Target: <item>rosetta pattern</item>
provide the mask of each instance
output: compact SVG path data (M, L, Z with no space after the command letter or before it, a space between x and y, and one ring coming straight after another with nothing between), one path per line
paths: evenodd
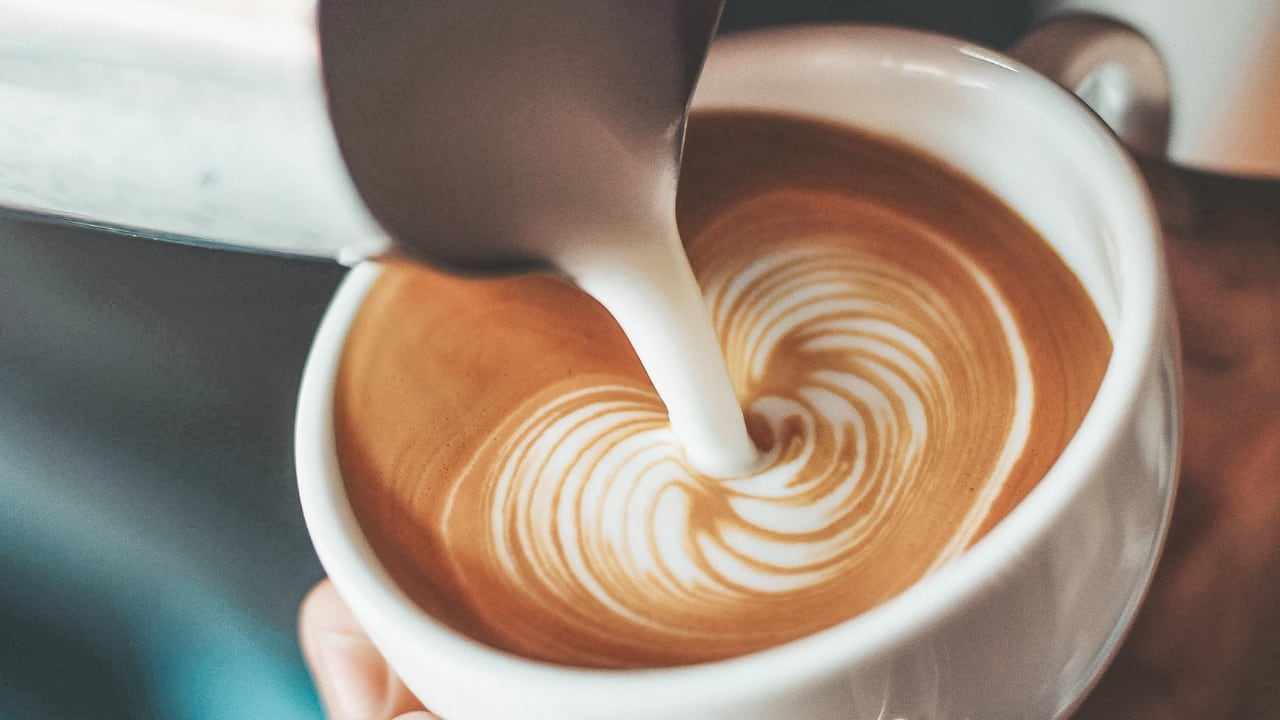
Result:
M504 458L490 468L476 462L454 493L482 491L476 499L453 498L449 511L486 517L481 562L460 571L469 586L508 589L475 603L486 632L519 652L571 665L624 666L696 662L748 652L840 622L885 598L858 585L882 583L889 595L952 558L971 543L1027 444L1032 406L1031 368L1012 314L984 271L931 230L875 206L807 195L759 197L720 217L689 250L746 413L767 451L761 470L744 477L714 478L697 474L685 462L653 390L605 377L577 378L529 399L493 436L499 444L478 456ZM875 228L890 221L904 239L886 256L884 238L862 237L848 227ZM760 254L726 252L719 245L751 236ZM886 567L906 577L889 583Z

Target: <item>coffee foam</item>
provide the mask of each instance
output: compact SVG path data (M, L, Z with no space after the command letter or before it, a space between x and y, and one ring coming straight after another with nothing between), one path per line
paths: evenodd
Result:
M736 390L764 459L761 471L723 479L700 474L687 461L657 396L608 314L583 294L551 276L466 281L408 267L391 267L370 295L349 339L335 400L340 454L354 509L377 554L400 585L424 607L463 632L513 652L565 664L605 667L673 665L733 656L796 638L851 617L892 596L968 547L1030 490L1075 430L1098 385L1111 346L1081 287L1042 241L1003 205L945 168L886 144L801 120L762 116L703 117L691 125L682 188L682 231Z

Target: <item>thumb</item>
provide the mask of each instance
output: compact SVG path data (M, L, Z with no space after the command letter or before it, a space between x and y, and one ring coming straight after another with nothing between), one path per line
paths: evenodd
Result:
M394 673L364 632L330 582L326 580L318 584L303 601L299 613L299 635L304 657L311 671L328 717L333 720L438 720L426 712Z

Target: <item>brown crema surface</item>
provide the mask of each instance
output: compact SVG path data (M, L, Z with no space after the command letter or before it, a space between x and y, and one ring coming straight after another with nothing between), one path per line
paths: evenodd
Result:
M338 451L353 509L377 556L404 591L431 615L481 642L528 657L575 666L617 668L683 665L750 653L830 627L889 599L978 540L1035 486L1073 435L1097 391L1112 348L1103 323L1078 281L1038 234L998 199L958 173L905 147L814 121L775 115L737 113L694 116L688 127L678 209L679 223L753 435L766 454L765 467L747 478L709 478L691 470L670 432L660 403L622 332L596 301L557 277L460 278L405 264L389 264L351 326L334 397Z

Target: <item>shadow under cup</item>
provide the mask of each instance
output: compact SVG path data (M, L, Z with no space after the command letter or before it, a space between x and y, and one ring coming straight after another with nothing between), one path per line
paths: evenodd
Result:
M473 641L428 616L395 586L365 540L348 503L336 453L332 413L335 378L346 332L379 270L373 263L357 267L339 289L317 334L302 380L296 430L296 458L303 509L318 555L343 597L404 681L432 710L451 720L474 718L1052 718L1067 714L1096 679L1130 623L1154 569L1171 511L1178 446L1177 346L1155 217L1136 170L1106 129L1074 98L1013 61L961 41L910 31L860 27L823 27L774 31L719 40L711 52L693 103L695 109L773 111L819 119L904 142L955 167L1003 199L1044 236L1081 280L1113 338L1113 353L1095 402L1059 461L1023 502L965 554L886 603L828 630L770 649L732 659L678 668L606 671L561 667L513 656Z

